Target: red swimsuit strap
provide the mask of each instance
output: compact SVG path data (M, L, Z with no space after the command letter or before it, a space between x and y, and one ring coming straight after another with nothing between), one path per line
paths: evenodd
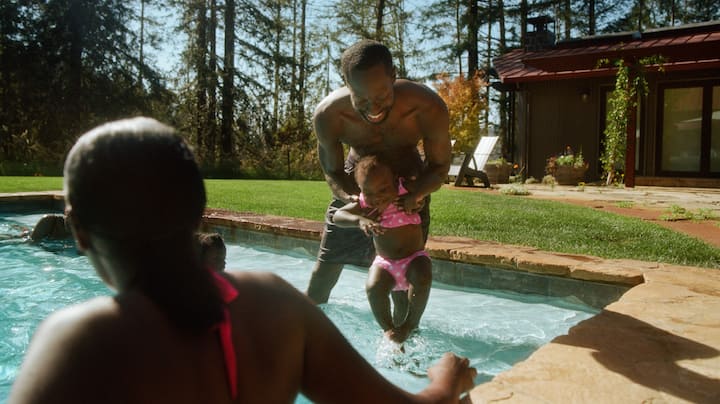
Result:
M234 400L237 396L237 370L236 355L232 338L232 325L229 311L227 307L223 307L223 320L214 327L218 330L222 350L224 355L225 364L231 396ZM222 276L215 272L211 271L216 285L220 293L222 299L226 304L231 302L238 296L238 292L229 281Z

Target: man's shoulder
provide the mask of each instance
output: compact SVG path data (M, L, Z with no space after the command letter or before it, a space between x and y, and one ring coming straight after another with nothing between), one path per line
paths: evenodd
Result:
M329 94L316 106L314 114L316 117L331 113L337 113L352 107L350 97L350 93L348 87L342 87L335 90Z
M436 92L426 85L418 82L404 79L398 79L395 84L396 100L411 103L421 106L436 106L445 105L441 97Z

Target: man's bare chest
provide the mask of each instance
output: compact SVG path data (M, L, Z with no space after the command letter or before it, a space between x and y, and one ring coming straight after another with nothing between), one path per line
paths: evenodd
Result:
M386 123L374 125L363 123L359 125L351 125L347 127L342 136L341 141L346 144L356 149L383 150L416 145L422 138L422 132L420 128L412 122L403 122L401 123Z

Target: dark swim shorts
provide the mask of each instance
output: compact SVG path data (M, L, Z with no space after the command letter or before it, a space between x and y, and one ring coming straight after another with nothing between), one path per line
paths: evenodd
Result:
M342 201L337 199L333 199L326 212L325 223L317 259L317 261L338 264L348 264L369 267L372 263L376 254L371 237L366 236L359 228L343 228L336 225L332 222L332 218L336 211L346 204ZM429 209L430 201L430 195L425 200L425 204L423 208L419 213L422 221L422 226L425 243L428 236L430 221Z

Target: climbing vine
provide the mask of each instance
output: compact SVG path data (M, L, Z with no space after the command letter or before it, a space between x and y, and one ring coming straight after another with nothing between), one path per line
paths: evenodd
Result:
M639 59L634 65L628 65L622 57L613 64L617 67L615 86L608 100L607 124L604 132L605 136L605 146L601 156L607 186L611 184L616 180L617 166L624 166L625 162L627 146L627 127L630 117L630 113L634 112L637 105L637 96L645 97L648 92L648 84L644 74L646 65L658 65L658 71L663 71L663 60L662 56L656 55ZM602 59L598 65L610 65L609 59Z

